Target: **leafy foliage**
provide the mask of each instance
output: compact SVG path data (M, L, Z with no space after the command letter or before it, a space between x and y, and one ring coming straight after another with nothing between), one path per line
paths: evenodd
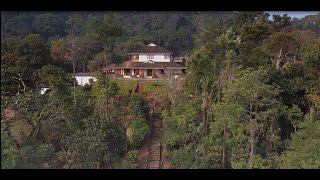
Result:
M310 31L300 31L295 28L294 21L286 15L273 15L273 22L268 19L269 15L262 12L237 12L236 20L231 27L216 23L203 29L196 36L196 46L187 63L188 73L184 85L183 92L190 94L191 99L187 99L184 93L176 97L177 102L172 101L163 113L164 143L170 150L170 159L179 168L270 168L293 167L298 160L284 160L290 155L281 155L282 153L289 154L300 153L308 159L307 155L288 145L295 134L304 133L301 124L306 114L311 113L313 119L317 121L319 109L318 104L319 57L318 44L319 38ZM309 166L316 169L317 158L309 161L298 167L300 168ZM313 142L308 148L310 154L317 154ZM185 140L183 138L190 134L188 130L194 134L193 138ZM188 126L184 126L183 122L187 122ZM187 155L192 157L185 159ZM192 107L187 106L194 103Z
M148 108L146 103L142 96L136 93L132 93L131 96L128 108L130 113L131 113L136 117L146 117L147 109Z
M136 162L138 154L138 151L136 150L132 150L134 151L129 151L127 154L128 157L127 158L129 162L129 163L134 164Z
M148 133L149 135L151 131L148 125L146 120L142 118L138 118L140 119L133 120L131 124L127 130L127 134L129 141L133 146L134 147L138 147L141 143L144 138Z
M302 129L292 135L292 140L289 146L287 151L285 151L282 157L283 161L281 168L288 168L317 169L320 167L319 151L320 145L319 139L320 135L319 132L320 126L319 121L313 121L310 116L306 116L303 122L300 123L298 127Z

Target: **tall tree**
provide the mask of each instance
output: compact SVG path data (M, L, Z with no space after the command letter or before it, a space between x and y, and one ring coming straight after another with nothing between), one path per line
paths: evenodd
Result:
M109 16L105 16L103 20L103 22L99 21L97 17L94 17L90 16L89 19L89 26L91 30L90 35L91 35L99 41L103 46L105 53L106 56L104 57L105 61L105 66L103 67L106 77L106 89L108 89L109 85L109 80L108 76L107 69L106 69L109 64L110 60L112 56L112 52L114 48L115 43L118 39L122 35L124 31L121 25L116 24L114 21L114 17L115 16L111 15ZM107 103L106 110L106 119L108 119L108 102L109 96L110 95L106 94L106 99Z
M1 41L1 82L3 86L1 86L1 94L9 95L13 95L19 93L24 92L29 89L36 89L36 85L39 80L38 74L36 72L43 66L47 64L51 61L48 52L48 48L45 43L40 36L35 34L31 34L23 38L19 37L10 38L6 38Z
M319 153L320 145L320 122L312 120L312 116L306 116L303 122L298 124L299 130L292 135L292 140L288 148L284 153L282 157L282 163L281 168L287 168L316 169L320 169L320 151Z
M69 134L62 142L64 149L61 155L65 159L70 161L66 163L67 168L75 168L80 166L82 168L110 168L114 167L115 163L125 155L125 141L126 136L119 126L113 123L103 121L97 117L95 117L88 119L82 119L83 124L82 128L75 130L74 134Z
M247 112L247 116L242 120L248 125L249 143L250 148L249 155L248 168L252 169L254 167L257 142L258 137L261 132L264 131L260 128L267 127L266 119L272 115L266 112L272 110L271 106L275 107L277 101L275 98L278 94L278 90L271 86L264 83L263 78L265 72L262 70L252 71L246 70L241 77L228 86L225 91L223 100L226 102L235 103L241 105Z
M211 107L209 115L212 117L212 121L210 124L209 147L208 154L219 154L216 157L216 168L220 168L224 169L227 168L231 168L231 165L236 163L240 161L241 155L239 155L240 148L245 147L246 142L245 129L245 125L241 120L245 113L245 109L239 105L235 104L220 103Z

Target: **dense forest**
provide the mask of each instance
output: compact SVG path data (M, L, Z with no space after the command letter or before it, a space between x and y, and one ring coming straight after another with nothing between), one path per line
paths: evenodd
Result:
M1 12L1 168L135 168L138 149L146 135L151 133L147 120L147 113L150 106L143 96L135 92L121 93L118 85L106 77L102 70L107 64L128 60L128 52L151 42L174 52L175 56L187 56L187 74L181 89L173 89L164 100L165 108L163 112L163 143L169 154L169 159L175 168L226 168L231 169L274 168L320 168L320 14L307 16L301 19L277 15L272 16L263 12ZM96 74L97 81L83 87L76 86L75 72L89 72ZM50 87L49 91L44 94L38 93L42 87Z

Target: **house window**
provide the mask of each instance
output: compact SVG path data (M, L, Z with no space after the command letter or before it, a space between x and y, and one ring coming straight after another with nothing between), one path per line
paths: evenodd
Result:
M154 55L147 55L147 59L154 59Z
M164 55L164 59L170 59L170 55Z
M124 69L124 76L130 76L130 69Z

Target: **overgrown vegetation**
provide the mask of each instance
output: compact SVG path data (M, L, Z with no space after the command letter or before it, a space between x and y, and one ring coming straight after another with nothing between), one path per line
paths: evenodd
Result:
M320 140L317 129L319 125L319 101L320 93L319 88L320 64L320 40L315 31L297 28L295 23L304 21L291 20L287 15L282 16L274 15L272 21L268 19L268 14L256 12L244 12L239 14L234 25L228 26L222 23L215 23L196 35L196 47L191 55L191 59L187 62L188 72L182 93L178 94L174 101L170 100L163 113L164 133L163 142L170 151L170 158L177 168L231 168L235 169L258 168L319 168L320 159L317 151ZM314 18L319 20L319 13Z
M129 141L132 145L133 147L137 147L142 144L141 143L145 136L150 133L150 127L149 129L148 124L146 120L147 119L141 118L134 120L131 124L127 130L127 134Z
M123 167L122 160L128 160L130 169L136 167L137 150L144 138L150 131L147 120L148 105L143 96L134 92L139 82L112 79L106 76L102 69L107 65L127 60L127 52L150 42L171 50L177 55L190 55L187 64L187 75L179 92L176 87L178 82L167 82L170 88L166 88L165 83L146 82L145 92L169 93L165 100L165 109L163 113L163 144L168 148L170 161L178 168L319 168L320 120L320 61L319 14L298 20L289 17L276 15L269 21L269 15L262 12L100 12L56 12L52 13L34 12L1 12L1 168L116 168ZM73 77L75 72L90 71L96 74L97 81L85 87L77 87ZM44 87L51 88L44 94L38 93Z

